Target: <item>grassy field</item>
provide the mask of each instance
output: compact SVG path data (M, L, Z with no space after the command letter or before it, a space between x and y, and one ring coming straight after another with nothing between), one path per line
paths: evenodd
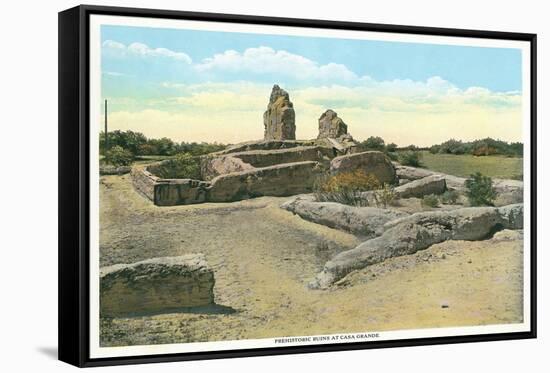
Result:
M422 164L424 168L457 176L466 177L475 172L478 171L485 175L498 178L515 179L521 179L523 174L522 158L511 158L500 156L482 156L478 157L471 155L432 154L429 151L422 151Z

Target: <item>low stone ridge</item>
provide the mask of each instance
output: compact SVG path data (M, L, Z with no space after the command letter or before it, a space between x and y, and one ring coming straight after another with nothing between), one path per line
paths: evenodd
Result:
M154 201L157 206L165 206L180 205L202 203L207 201L207 195L210 184L204 181L192 179L162 179L156 183Z
M100 269L100 311L102 316L125 316L154 313L168 312L188 307L208 306L214 304L214 295L213 290L215 282L213 273L202 254L183 255L185 256L155 258L130 264L118 264Z
M164 179L153 175L145 166L135 166L132 170L131 176L133 185L136 190L159 206L167 206L191 204L207 202L228 202L262 196L287 196L304 193L310 193L313 188L313 184L324 171L326 167L315 161L286 163L260 168L253 168L241 171L218 175L209 181L205 181L190 179Z
M523 204L515 204L498 208L494 207L472 207L448 211L426 212L415 214L386 223L384 233L380 236L364 242L353 249L336 255L333 259L326 263L323 270L310 285L313 288L326 288L352 271L383 261L391 257L408 255L427 248L434 244L449 240L480 240L488 237L501 229L523 229Z
M258 168L288 163L309 161L326 162L328 163L334 155L330 148L319 146L300 146L292 148L273 150L262 150L250 151L239 153L233 153L233 157L239 158L244 162Z
M139 193L146 197L150 200L154 202L155 198L155 185L160 178L154 175L147 171L146 166L139 165L139 166L133 166L130 175L134 189Z
M400 185L393 190L398 198L421 198L426 195L435 194L441 194L445 192L446 188L446 182L445 178L441 175L432 175L415 180L406 184Z
M364 151L360 145L353 138L350 134L345 134L337 138L331 138L327 137L316 140L321 142L321 140L326 141L326 144L334 149L339 153L338 155L352 154L357 153Z
M338 117L336 112L330 109L323 113L319 119L319 130L318 139L323 138L337 138L347 134L347 126L342 119Z
M200 162L201 168L201 174L203 179L208 181L220 175L230 173L245 171L254 169L254 167L248 163L244 162L241 158L228 154L230 155L224 155L213 157L202 157Z
M402 212L371 207L355 207L332 202L319 202L313 201L308 198L298 197L281 205L282 208L295 214L306 220L333 228L349 232L364 238L370 238L378 236L383 233L385 223L409 215Z
M156 206L168 206L190 204L201 203L206 201L208 189L210 186L210 182L192 179L167 179L161 178L151 173L148 169L149 166L143 166L139 165L133 167L131 173L132 184L137 191L152 201Z
M418 168L408 166L404 166L394 163L397 175L401 184L401 180L406 180L407 182L402 185L406 185L411 181L417 180L423 178L434 175L441 175L445 180L447 188L461 192L467 191L464 185L466 178L446 174L439 172ZM523 182L518 180L493 178L493 185L497 193L497 197L494 203L497 206L505 206L510 204L521 203L523 202Z
M429 211L417 213L386 223L384 229L388 230L396 226L404 223L425 225L432 224L447 226L452 226L451 236L447 239L474 240L483 238L496 226L501 229L523 229L523 204L513 204L500 207L466 207L452 210L438 211Z
M389 158L381 152L377 151L367 151L365 152L357 153L340 156L333 159L330 164L330 171L332 174L336 174L344 172L351 172L357 170L362 170L367 174L372 174L382 183L396 184L397 180L395 168Z
M288 163L218 176L211 181L211 186L208 191L207 200L211 202L225 202L245 199L262 196L287 196L304 193L311 193L315 181L324 170L324 168L319 162L311 161Z
M295 123L295 114L292 102L290 101L288 93L277 85L274 85L270 97L269 103L263 117L264 123L264 140L293 140L296 138L295 133L296 128Z
M419 179L436 174L436 172L421 168L417 168L409 166L403 166L396 162L393 162L394 168L395 166L396 173L400 180L406 180L411 181Z
M314 140L261 140L259 141L251 141L229 145L226 149L207 155L208 156L215 156L225 154L236 153L248 151L259 150L271 150L284 149L296 147L301 146L313 146L318 144L318 141Z

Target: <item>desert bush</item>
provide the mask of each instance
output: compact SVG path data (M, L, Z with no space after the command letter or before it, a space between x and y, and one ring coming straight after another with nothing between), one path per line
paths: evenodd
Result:
M387 183L384 183L383 188L375 191L373 194L377 207L387 208L389 206L395 204L398 198L397 194L396 194L393 186Z
M201 179L200 168L199 158L195 157L188 153L178 153L172 161L175 172L174 178L178 178Z
M334 202L354 206L368 206L369 202L367 198L363 196L363 192L377 189L381 187L380 181L374 175L368 174L361 170L357 170L352 172L346 172L331 176L326 175L318 179L314 185L314 195L317 201L322 202Z
M371 136L364 141L363 140L362 144L366 149L371 150L384 150L385 145L385 141L380 137Z
M439 145L433 145L428 149L431 154L438 154L440 152L441 148L441 146Z
M403 165L407 166L420 167L421 165L421 161L422 155L419 151L407 150L409 151L404 151L399 154L399 162Z
M116 145L105 152L105 156L104 157L103 162L117 167L120 166L129 166L133 161L133 153L125 149L118 145Z
M148 167L150 171L157 176L168 179L201 179L200 164L198 157L194 157L188 153L179 153L174 157L154 164Z
M397 144L393 143L388 143L385 148L386 152L392 153L397 151L398 147Z
M398 161L399 159L398 153L394 152L385 152L385 154L390 160L394 161Z
M496 148L486 145L480 145L472 150L472 154L475 156L486 156L498 154L498 150Z
M452 139L449 140L439 145L439 153L448 154L455 154L455 155L468 153L469 149L469 145L466 143L461 142L463 141Z
M429 195L425 195L421 201L421 205L424 207L429 207L434 208L439 206L439 199L435 194L431 194Z
M141 155L155 155L156 149L153 145L147 143L139 146L138 150L138 154Z
M194 156L202 155L222 150L227 146L219 143L203 143L205 142L199 143L193 142L189 143L185 142L180 142L182 143L175 145L178 152L184 153L188 153Z
M509 150L512 155L521 156L523 156L523 143L519 142L514 142L509 145Z
M484 206L482 205L492 206L495 199L497 195L496 190L494 189L492 180L490 177L483 175L479 172L474 173L476 174L471 174L464 184L467 189L466 194L469 200L471 206Z
M440 199L443 204L454 204L457 202L459 195L459 193L455 190L447 190L442 194Z

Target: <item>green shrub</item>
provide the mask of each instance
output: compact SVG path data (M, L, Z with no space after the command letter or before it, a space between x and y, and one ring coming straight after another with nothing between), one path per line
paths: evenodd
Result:
M438 197L434 194L429 194L431 195L425 195L422 200L421 203L421 205L425 207L429 207L434 208L439 206L439 201Z
M369 201L363 194L363 192L380 188L381 185L378 179L373 175L367 175L363 170L355 170L357 171L341 173L333 176L324 176L318 179L314 185L314 195L316 200L320 202L334 202L354 206L369 206Z
M403 165L416 167L420 167L421 165L421 161L422 155L419 151L407 150L409 151L404 151L399 154L399 162Z
M199 179L201 178L200 167L200 163L198 158L193 156L188 153L178 153L172 161L173 163L174 173L173 178L180 178Z
M398 198L397 194L395 192L394 187L387 183L385 183L382 189L374 191L373 195L377 206L378 207L386 208L391 205L395 204Z
M398 153L394 152L385 152L386 156L391 160L393 161L397 161L399 160Z
M498 154L498 150L496 148L483 144L478 146L472 150L472 154L475 156L486 156Z
M441 146L439 145L433 145L429 148L429 152L432 154L438 154L440 152L441 148Z
M120 146L116 145L108 150L105 154L103 161L108 164L118 167L119 166L126 166L130 165L133 161L133 155L131 151L126 150Z
M386 152L391 153L392 153L396 152L398 147L397 144L393 143L388 143L385 148Z
M494 189L492 180L490 177L483 175L479 172L474 173L476 174L471 174L464 184L467 189L466 194L469 200L471 206L484 206L482 205L492 206L495 199L497 195L496 190Z
M380 137L371 136L369 138L362 142L362 144L366 149L371 150L384 150L385 146L385 141Z
M459 140L451 139L439 145L439 147L438 152L444 154L455 154L455 155L468 153L469 149L469 145L464 143Z
M456 204L457 200L458 200L459 194L456 190L446 190L441 196L441 202L444 204Z
M176 145L176 149L181 153L188 153L194 156L202 155L210 153L219 151L225 149L226 145L221 144L217 143L198 143L194 142L190 143L184 142L180 142L182 143Z

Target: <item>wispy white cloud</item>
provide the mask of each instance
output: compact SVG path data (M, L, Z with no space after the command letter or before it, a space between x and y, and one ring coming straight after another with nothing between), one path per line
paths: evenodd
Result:
M264 46L254 48L247 48L243 53L233 50L228 50L224 52L205 59L195 65L196 70L200 72L218 72L264 74L276 74L281 77L289 77L301 81L307 80L316 81L338 81L336 80L348 81L353 80L358 78L356 74L342 64L330 63L322 65L301 55L291 53L284 50L276 50L272 48Z
M118 57L132 56L149 57L161 57L173 59L187 64L191 64L192 60L190 56L183 52L178 52L165 48L152 48L143 43L135 42L128 45L112 40L105 40L102 45L105 53L111 56Z
M114 71L102 71L102 74L109 76L117 77L130 76L127 74Z
M521 106L521 95L517 92L493 92L485 88L473 87L462 89L439 77L435 76L423 81L402 80L378 81L371 79L361 79L361 84L352 86L340 85L329 85L318 87L310 87L297 90L295 94L305 101L312 103L329 106L370 108L384 111L433 112L456 112L460 107L462 111L465 105L484 107L488 109L493 109L506 107L517 108Z

